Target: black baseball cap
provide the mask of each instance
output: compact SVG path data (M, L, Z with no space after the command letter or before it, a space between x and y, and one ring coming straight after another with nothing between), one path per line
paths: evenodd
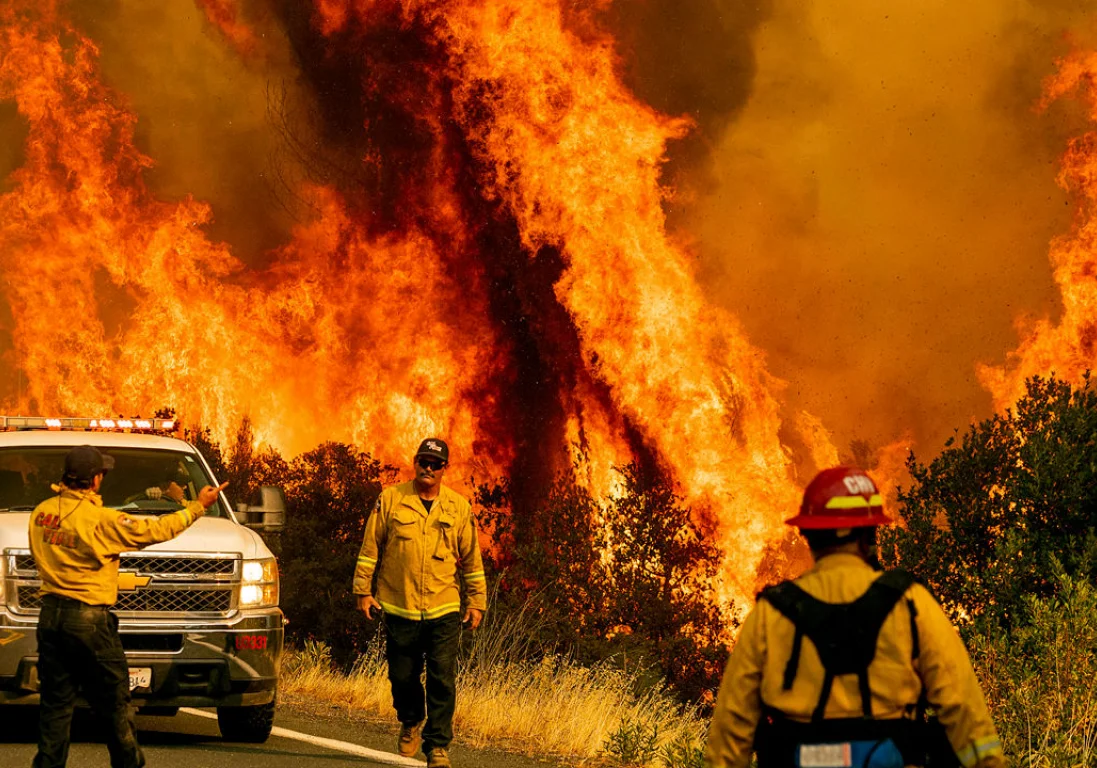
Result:
M64 475L78 480L91 481L98 474L103 473L114 468L115 462L112 456L102 454L96 447L88 445L74 447L66 456L64 466Z
M418 450L415 455L415 459L421 456L429 456L437 458L448 464L449 456L449 448L445 441L438 438L426 438L420 445Z

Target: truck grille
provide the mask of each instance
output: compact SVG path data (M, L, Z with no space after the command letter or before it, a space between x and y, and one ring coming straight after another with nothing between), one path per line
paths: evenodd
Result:
M169 588L147 588L131 592L119 592L114 610L118 612L169 612L173 611L222 613L231 609L231 591L226 589L180 590ZM23 610L41 610L41 597L38 586L20 585L18 589L19 607Z
M239 582L240 557L226 554L199 558L192 554L123 554L120 559L120 571L149 577L148 582L131 590L119 590L114 610L122 617L149 617L184 612L193 617L217 618L229 615L235 608L235 587ZM38 613L41 607L40 582L34 558L25 550L7 550L8 567L7 591L10 609L17 613L29 614Z
M230 558L166 557L147 555L123 555L120 561L120 569L150 575L168 575L233 576L238 559Z
M131 571L144 575L188 575L233 577L238 559L231 557L210 557L162 556L147 554L123 554L120 559L120 571ZM38 573L32 554L15 554L14 559L14 569L19 572Z

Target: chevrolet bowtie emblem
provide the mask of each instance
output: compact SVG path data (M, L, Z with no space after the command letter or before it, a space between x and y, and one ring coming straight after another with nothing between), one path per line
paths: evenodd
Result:
M140 587L148 586L152 578L148 576L140 576L134 573L128 572L120 572L118 576L118 591L133 591Z

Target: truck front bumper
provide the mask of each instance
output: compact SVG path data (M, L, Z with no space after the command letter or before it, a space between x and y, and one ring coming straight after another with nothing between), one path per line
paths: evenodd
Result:
M174 624L165 621L121 623L120 631L130 670L151 669L151 685L132 690L131 696L135 705L161 707L194 706L248 706L269 703L275 696L284 635L282 611L276 609L239 614L234 620L205 624ZM34 624L0 613L0 704L38 704L37 649Z

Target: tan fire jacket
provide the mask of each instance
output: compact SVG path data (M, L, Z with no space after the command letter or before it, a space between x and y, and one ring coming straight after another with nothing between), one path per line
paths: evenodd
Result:
M367 596L372 594L371 583L377 569L377 588L375 596L385 613L416 620L437 618L460 610L459 573L464 581L469 607L486 611L486 584L477 535L469 500L443 485L428 514L411 481L384 489L368 519L353 581L354 595Z
M102 498L92 490L73 490L62 485L54 487L60 494L40 503L31 515L29 525L30 546L42 581L41 592L69 597L91 605L112 605L117 601L119 554L173 538L192 524L202 513L201 503L193 501L179 511L158 518L134 517L102 505Z
M874 714L881 719L902 717L918 700L924 684L929 704L935 708L956 753L964 767L997 768L1005 764L1000 742L963 643L940 606L925 588L914 583L903 597L913 599L920 646L919 657L912 660L911 616L905 599L901 600L886 619L878 638L876 654L868 672ZM712 768L745 768L749 765L754 737L765 704L794 720L808 722L819 699L825 671L809 638L804 639L797 673L791 690L783 690L783 675L793 647L794 625L767 601L759 601L744 623L722 680L709 735L706 758ZM880 574L854 554L834 554L821 558L813 569L795 583L818 600L831 603L850 603L862 595ZM856 675L835 677L824 718L858 718L864 714Z

